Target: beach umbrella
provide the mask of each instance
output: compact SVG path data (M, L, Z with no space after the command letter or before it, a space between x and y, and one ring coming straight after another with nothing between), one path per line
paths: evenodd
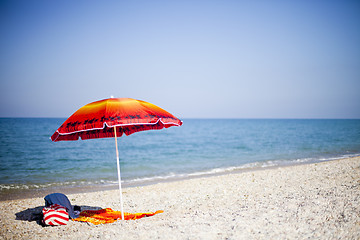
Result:
M81 139L83 140L90 139L115 137L118 179L120 196L122 219L124 218L121 183L119 156L117 138L122 136L123 134L128 135L141 131L168 128L172 126L182 126L182 121L163 109L153 104L144 101L127 98L110 98L87 104L79 109L64 122L55 132L50 139L55 142L60 141L68 141Z

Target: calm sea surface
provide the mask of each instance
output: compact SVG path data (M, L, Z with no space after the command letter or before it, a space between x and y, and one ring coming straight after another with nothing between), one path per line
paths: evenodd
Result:
M124 184L141 184L151 181L165 179L172 179L245 169L310 162L316 162L360 155L360 120L274 120L228 119L224 120L206 119L183 119L184 123L181 127L172 127L168 129L141 132L118 138L122 179ZM61 142L51 142L50 137L57 128L63 123L65 119L3 119L0 122L0 194L11 189L40 189L59 186L76 186L105 185L117 183L116 158L114 138L93 140Z

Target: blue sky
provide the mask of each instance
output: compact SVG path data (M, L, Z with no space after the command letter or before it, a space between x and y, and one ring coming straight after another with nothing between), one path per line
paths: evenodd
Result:
M0 117L68 117L80 107L90 102L110 97L130 97L151 102L182 118L360 118L360 1L205 1L78 1L0 0Z

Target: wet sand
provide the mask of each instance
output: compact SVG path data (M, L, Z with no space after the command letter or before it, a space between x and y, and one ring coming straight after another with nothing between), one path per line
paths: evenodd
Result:
M146 186L127 188L123 189L124 207L125 212L146 212L160 210L165 212L151 217L131 221L118 221L112 224L96 225L70 221L67 226L43 227L31 219L33 213L40 212L44 204L43 197L3 201L0 202L0 239L147 239L306 239L360 239L360 157L352 158L319 163L261 170L154 184ZM118 189L93 192L67 194L73 205L104 208L109 207L115 210L120 210Z

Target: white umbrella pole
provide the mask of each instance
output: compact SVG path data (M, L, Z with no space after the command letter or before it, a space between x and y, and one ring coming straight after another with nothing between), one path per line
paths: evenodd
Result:
M116 126L114 126L115 140L116 150L117 164L118 180L119 186L120 198L121 208L121 212L122 220L124 220L123 202L122 197L122 193L121 180L120 169L119 156L117 140L117 135Z

